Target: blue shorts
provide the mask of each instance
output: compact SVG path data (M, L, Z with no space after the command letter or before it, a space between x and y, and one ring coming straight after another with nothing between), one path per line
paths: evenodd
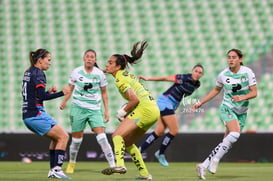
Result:
M162 116L171 115L175 114L175 111L179 104L179 102L175 100L172 96L168 95L160 95L158 99L157 98L157 103L160 110L160 115Z
M45 112L44 107L40 106L37 106L40 112L37 116L29 118L23 119L24 123L28 129L29 129L33 132L42 136L43 136L48 132L49 132L52 127L58 123L50 116Z

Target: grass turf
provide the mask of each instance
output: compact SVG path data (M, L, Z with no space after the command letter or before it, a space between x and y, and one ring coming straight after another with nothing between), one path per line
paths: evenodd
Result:
M207 172L206 180L217 181L266 181L273 180L273 163L230 163L224 162L219 164L219 168L214 176ZM13 162L0 161L0 181L48 181L47 177L49 162L38 162L36 161L31 163ZM77 162L75 172L74 174L68 174L74 181L91 181L96 180L105 181L109 181L122 180L120 181L134 180L138 173L135 166L132 162L126 162L127 173L123 175L113 175L109 176L101 174L101 170L108 166L106 162ZM174 162L170 163L169 167L162 167L158 162L146 162L147 166L155 181L179 181L177 180L190 181L199 180L195 169L196 163L188 162ZM64 171L66 169L67 162L63 166Z

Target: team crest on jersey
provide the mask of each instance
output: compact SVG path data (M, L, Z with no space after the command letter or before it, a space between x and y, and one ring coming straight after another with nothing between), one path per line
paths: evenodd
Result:
M246 82L247 80L248 79L244 76L241 77L241 82Z

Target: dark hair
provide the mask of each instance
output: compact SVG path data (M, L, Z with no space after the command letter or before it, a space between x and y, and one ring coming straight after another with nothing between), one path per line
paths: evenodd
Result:
M202 69L204 74L204 69L202 65L199 63L197 63L192 69L192 70L196 68L197 67L203 68Z
M37 49L37 50L33 52L34 51L30 51L29 54L30 61L31 65L30 67L33 67L37 62L39 58L45 58L46 56L46 55L50 52L45 49Z
M95 54L95 58L96 56L96 51L92 49L89 49L84 52L84 56L87 54L85 53L92 52ZM99 67L95 61L94 67L95 65L98 69Z
M240 59L243 58L243 52L242 54L241 50L233 48L234 49L230 49L227 53L227 55L232 51L233 51L237 54ZM240 65L243 65L243 62L240 62Z
M141 41L143 42L138 41L140 42L135 43L131 52L132 57L129 56L125 54L122 55L118 54L114 54L113 56L117 57L116 64L117 65L121 65L121 68L122 70L126 68L127 64L128 63L132 64L136 64L141 61L136 61L142 57L144 51L148 45L147 41ZM137 51L137 48L139 44L141 44L139 49Z

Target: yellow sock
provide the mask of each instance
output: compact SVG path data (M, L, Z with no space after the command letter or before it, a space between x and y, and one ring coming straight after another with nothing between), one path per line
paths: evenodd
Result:
M114 136L113 139L114 148L116 161L116 166L123 166L125 165L124 162L125 146L123 138L121 136L117 135L118 136Z
M149 173L144 162L141 154L139 150L135 144L131 145L133 146L127 147L126 146L126 150L131 156L133 161L137 167L139 171L140 175L144 176L148 176L149 174Z

